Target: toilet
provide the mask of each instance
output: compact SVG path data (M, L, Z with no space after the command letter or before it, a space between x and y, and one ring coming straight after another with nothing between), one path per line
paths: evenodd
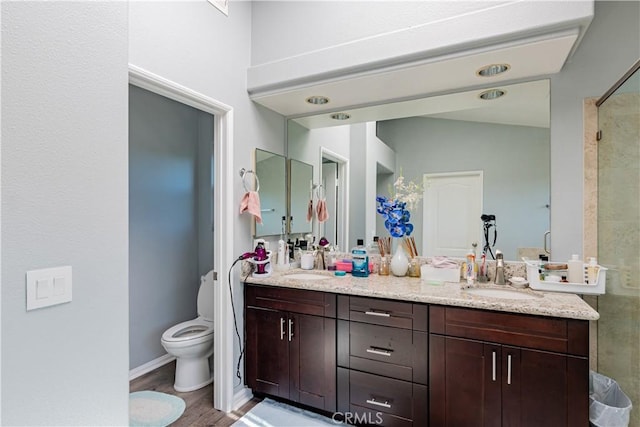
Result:
M201 280L197 300L197 308L198 318L180 323L166 330L162 335L161 341L162 345L169 354L176 357L176 365L174 389L179 392L186 392L196 390L212 383L213 379L209 363L209 358L213 353L213 343L214 329L213 320L214 298L214 288L213 271L209 271Z

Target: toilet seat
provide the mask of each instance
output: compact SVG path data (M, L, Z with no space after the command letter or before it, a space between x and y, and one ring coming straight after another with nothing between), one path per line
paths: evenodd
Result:
M198 318L193 320L180 323L170 328L163 333L162 340L169 343L176 343L196 340L206 338L214 333L213 322L208 321Z

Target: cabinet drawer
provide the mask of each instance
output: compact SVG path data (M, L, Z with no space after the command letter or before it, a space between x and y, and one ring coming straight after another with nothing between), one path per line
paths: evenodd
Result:
M315 291L296 289L253 285L245 284L245 305L249 307L261 308L327 317L336 317L336 295L328 293Z
M388 427L413 427L414 425L412 420L390 414L385 413L378 410L373 410L352 404L350 407L350 415L349 420L345 420L347 423L355 425L374 425ZM423 427L425 426L415 423L416 427Z
M537 316L452 307L431 306L429 315L430 332L455 337L466 338L511 345L583 356L588 356L588 322L578 320Z
M356 405L374 411L378 411L398 416L412 420L412 384L408 382L350 370L350 405Z
M339 296L339 318L353 321L400 328L427 331L427 316L428 310L426 305L422 304L416 304L408 302L365 297Z
M383 326L354 322L339 321L338 343L339 351L339 364L356 370L368 372L388 377L425 384L427 383L427 364L428 344L427 333Z

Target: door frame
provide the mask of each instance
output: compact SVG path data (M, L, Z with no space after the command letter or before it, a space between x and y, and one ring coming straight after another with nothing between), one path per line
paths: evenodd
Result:
M214 291L214 364L213 407L226 413L234 409L233 360L233 320L230 304L222 303L230 300L229 286L225 272L229 271L234 259L232 245L227 243L233 242L234 216L233 192L224 190L232 187L233 179L233 108L221 102L152 73L135 65L129 64L129 84L145 89L168 98L214 115L214 183L218 191L214 191L214 204L216 213L214 217L214 270L217 274Z
M339 193L338 196L339 207L336 215L339 219L336 228L339 241L333 243L339 246L340 251L345 252L349 251L348 245L349 231L349 205L348 201L349 187L349 159L342 156L334 152L323 146L319 148L319 168L318 183L322 183L322 162L324 157L337 163L338 175L337 184Z

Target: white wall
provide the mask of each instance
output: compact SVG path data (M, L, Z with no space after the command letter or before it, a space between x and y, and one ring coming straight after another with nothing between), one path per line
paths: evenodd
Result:
M127 144L127 3L121 2L2 2L2 245L2 425L126 425L128 421L128 223ZM25 273L29 270L70 264L73 269L73 300L69 303L25 312Z
M583 99L590 97L600 98L640 57L640 1L597 1L595 5L595 16L578 49L559 74L551 76L551 173L552 185L551 208L551 234L552 260L565 260L582 249L583 209Z
M377 178L379 170L392 171L396 171L396 153L387 145L376 136L377 126L376 122L368 122L365 129L366 135L365 141L366 159L366 172L365 193L366 197L365 206L365 218L366 230L365 244L367 245L373 241L373 237L382 235L377 230L376 224L378 215L376 197L378 195L377 186L378 181ZM379 230L384 232L384 229Z
M234 108L234 121L233 170L238 172L241 168L254 169L252 152L256 147L279 154L284 154L285 122L282 116L255 105L249 100L246 90L246 70L250 64L252 31L251 2L233 1L229 3L229 17L224 15L206 1L170 2L134 2L129 2L129 59L130 63L230 106ZM233 252L239 255L252 249L251 223L253 216L245 214L236 218L233 231L234 241L223 244L233 245ZM239 281L239 267L232 274L234 301L236 305L239 331L243 331L243 317L241 313L243 289ZM241 177L234 173L237 178L232 188L222 190L233 191L235 211L244 193ZM234 367L239 353L237 339L234 338ZM243 386L236 380L236 390ZM226 276L227 271L218 273Z

